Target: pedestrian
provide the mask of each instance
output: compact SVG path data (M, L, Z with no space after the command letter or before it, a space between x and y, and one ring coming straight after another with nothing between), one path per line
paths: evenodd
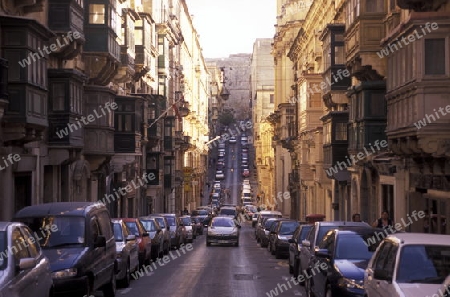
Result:
M361 222L361 218L359 213L356 213L352 215L352 221L355 222Z
M393 220L389 218L389 214L387 210L383 210L381 214L381 215L382 216L372 223L372 227L376 228L380 228L385 229L389 228L389 226L393 227L394 225L394 224Z
M185 207L183 213L184 215L188 215L189 213L188 209Z

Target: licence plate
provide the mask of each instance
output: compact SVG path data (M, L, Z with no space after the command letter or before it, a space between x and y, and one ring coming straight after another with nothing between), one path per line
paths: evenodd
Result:
M229 241L223 240L219 240L218 243L226 243Z

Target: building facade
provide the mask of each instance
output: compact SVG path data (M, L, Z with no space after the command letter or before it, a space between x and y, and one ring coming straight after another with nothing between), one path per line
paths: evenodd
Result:
M175 184L176 170L184 167L184 155L187 147L193 145L191 139L183 138L175 146L175 131L183 131L183 117L189 113L188 103L207 102L206 91L197 85L207 85L209 81L204 65L198 40L191 40L186 44L185 35L192 35L193 29L185 1L113 0L90 1L86 0L67 1L43 0L29 3L2 2L0 19L1 37L1 69L2 91L0 102L0 153L7 160L8 156L17 158L0 170L0 200L3 206L0 215L2 220L10 220L15 212L25 206L47 202L68 201L103 201L114 217L130 217L156 212L175 212L177 203L182 206L183 189L179 178ZM196 90L197 94L184 97L180 88L182 77L180 66L182 47L189 47L203 71L199 77L194 67L185 70L184 75L197 78L185 89ZM207 122L207 105L195 104L195 111ZM208 134L207 126L202 128L196 132L194 140Z

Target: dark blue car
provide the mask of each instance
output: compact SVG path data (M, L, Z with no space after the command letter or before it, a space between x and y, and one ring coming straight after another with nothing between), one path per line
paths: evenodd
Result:
M309 266L314 268L309 275L306 275L306 284L307 296L324 297L364 297L364 272L372 255L375 251L381 240L376 235L383 230L369 227L353 228L351 231L334 229L327 232L315 250L315 256L313 261Z

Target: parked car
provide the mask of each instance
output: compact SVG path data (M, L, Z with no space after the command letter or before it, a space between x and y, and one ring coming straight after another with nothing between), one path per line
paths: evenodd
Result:
M151 214L150 217L154 217L157 221L162 230L163 236L163 252L166 256L172 248L171 241L170 227L167 220L164 216Z
M288 240L291 239L294 232L299 225L299 221L284 219L276 222L276 227L272 228L269 237L269 245L268 250L278 259L284 256L289 256L289 244Z
M282 218L282 213L278 211L267 211L263 210L259 212L257 220L257 227L261 225L261 221L263 218L274 217L278 218Z
M116 275L117 280L121 282L124 287L128 287L130 283L131 279L131 273L136 271L139 266L139 249L138 245L136 241L136 236L133 234L131 232L122 219L112 219L111 221L113 228L114 235L116 246L117 274Z
M186 241L192 243L196 236L195 235L194 224L193 224L190 216L182 216L178 219L180 219L180 224L185 227L186 233Z
M114 297L116 290L116 252L114 235L112 229L109 213L105 205L93 202L54 202L25 207L15 214L14 220L24 222L33 232L42 233L41 227L51 225L55 227L56 231L47 233L38 239L44 254L49 258L54 286L54 294L64 296L70 295L91 296L95 290L102 290L105 297Z
M25 224L17 222L0 222L0 251L18 251L0 255L0 296L11 297L53 297L53 286L52 273L49 260L44 254L39 244L29 228Z
M288 240L290 244L289 247L289 272L296 278L298 277L299 263L299 253L302 246L302 242L306 237L309 231L311 230L312 226L311 224L300 224L294 232L292 238Z
M151 255L153 261L155 261L158 257L162 257L164 250L164 240L163 233L162 229L155 218L153 217L148 216L146 217L140 217L139 219L142 223L147 232L150 234L151 242L152 242Z
M353 228L362 227L366 227L371 226L364 222L358 222L336 221L318 221L320 222L315 222L308 234L306 239L302 241L301 250L299 256L299 268L298 275L303 274L304 270L309 276L310 270L310 265L314 260L315 255L314 252L317 245L322 239L327 232L332 229L337 229L350 230Z
M149 264L151 257L151 250L152 244L151 239L149 234L146 230L141 221L137 218L122 218L132 234L136 235L136 241L138 245L139 249L139 266L143 266L145 264Z
M240 234L239 230L241 227L234 218L230 217L219 216L212 218L212 219L208 228L206 239L206 245L209 246L213 243L222 244L234 244L235 246L239 246L239 234Z
M192 220L195 225L196 235L203 235L203 228L204 230L203 222L203 218L202 218L198 216L194 216L196 217L191 217Z
M166 218L169 225L171 238L171 246L173 247L180 248L181 244L185 243L186 241L186 231L184 227L180 225L180 223L179 218L175 215L177 214L169 213L159 213L161 214L156 214L162 216Z
M361 227L350 230L343 230L333 229L327 232L315 251L315 257L310 267L319 267L320 271L312 274L308 279L309 285L305 287L310 290L307 294L308 296L325 297L333 296L346 297L364 297L364 272L368 263L381 240L377 240L372 244L367 245L369 238L376 238L377 233L383 234L383 230L369 227Z
M257 213L253 213L251 220L252 222L252 227L255 228L257 223L257 220L259 212L255 212Z
M449 288L446 294L442 289L445 288L445 280L450 285L449 279L445 279L450 275L450 235L443 235L419 233L396 233L385 238L376 251L371 259L365 272L364 281L364 285L367 297L379 297L383 296L396 297L404 296L411 297L438 296L442 297L450 295Z
M272 225L274 222L279 220L281 218L264 218L260 227L258 228L257 233L257 243L259 240L261 248L262 247L268 247L269 243L269 238L270 232Z

